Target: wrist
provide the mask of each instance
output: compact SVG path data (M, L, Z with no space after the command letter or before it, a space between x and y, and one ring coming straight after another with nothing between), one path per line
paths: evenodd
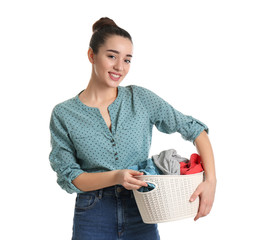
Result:
M112 173L113 171L113 176L114 184L116 185L120 184L119 176L120 170L113 170Z
M212 184L216 184L217 182L217 180L215 176L209 176L205 175L204 177L204 181L207 182L211 183Z

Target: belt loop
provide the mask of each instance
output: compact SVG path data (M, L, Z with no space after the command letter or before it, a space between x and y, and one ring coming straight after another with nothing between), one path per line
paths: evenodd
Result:
M117 190L118 189L118 185L115 185L114 188L114 192L116 197L118 198L119 196L119 194Z
M131 190L131 198L134 198L133 190Z
M103 194L103 189L99 189L98 192L98 198L101 199Z

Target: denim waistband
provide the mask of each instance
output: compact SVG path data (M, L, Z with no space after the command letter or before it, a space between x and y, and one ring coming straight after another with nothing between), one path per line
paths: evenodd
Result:
M84 195L95 194L98 198L102 198L104 196L111 196L119 198L132 198L134 197L133 192L132 190L128 190L121 185L117 185L109 187L108 187L97 190L85 192L86 193L78 193L78 195Z

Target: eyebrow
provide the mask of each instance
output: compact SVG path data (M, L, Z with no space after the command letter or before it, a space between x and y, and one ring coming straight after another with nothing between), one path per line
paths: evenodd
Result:
M109 49L105 51L112 52L118 54L120 54L120 52L116 50L110 49ZM130 54L125 55L128 57L132 57L132 55Z

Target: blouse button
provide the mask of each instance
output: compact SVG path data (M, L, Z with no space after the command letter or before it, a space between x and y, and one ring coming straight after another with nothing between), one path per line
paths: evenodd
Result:
M112 146L116 146L115 142Z
M118 160L118 157L116 157L115 160Z
M113 155L116 156L118 153L117 152Z
M111 142L114 142L114 139L111 139Z

